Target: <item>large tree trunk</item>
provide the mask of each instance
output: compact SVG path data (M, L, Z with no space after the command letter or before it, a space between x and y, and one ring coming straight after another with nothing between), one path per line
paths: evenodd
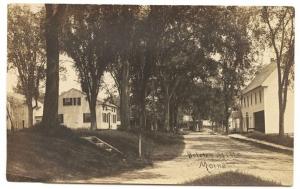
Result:
M59 20L62 13L64 11L65 5L46 4L46 23L45 28L46 50L47 58L46 81L46 87L44 103L42 126L47 127L52 127L57 125L58 123L57 117L58 113L58 106L59 84L59 46L58 35L60 26Z
M91 102L89 106L90 107L91 119L91 130L95 130L97 129L97 125L96 110L96 106L97 98L93 96L91 99Z
M124 130L129 130L130 128L130 116L129 97L129 62L127 61L125 61L122 66L122 78L121 85L120 104L120 111L121 125L121 129Z
M28 116L28 128L32 127L33 125L33 113L32 100L31 102L27 102Z
M281 86L279 86L278 91L279 108L279 136L282 137L284 136L284 112L285 112L283 103L282 94L282 90Z
M9 110L8 106L8 104L6 108L7 112L7 115L10 121L11 125L11 131L14 132L15 130L15 128L12 116Z
M170 102L169 89L167 85L165 88L164 106L164 122L165 130L168 131L170 130L170 120L169 122L170 118Z
M169 106L169 117L170 131L174 131L174 105L172 99Z
M282 99L281 104L282 104L280 108L279 106L279 136L282 137L284 136L284 117L286 108L288 88L288 74L286 74L285 76L284 74L283 81L282 90L280 94L282 95L281 98ZM280 93L280 90L279 91Z
M178 107L175 99L173 99L172 101L171 99L170 108L170 126L172 131L176 131L177 125L177 119Z
M138 94L139 98L139 102L140 116L139 114L140 118L140 128L142 129L146 129L146 102L145 104L146 92L145 84L146 83L142 82L140 88L140 94Z
M226 134L229 134L229 124L228 120L230 116L230 114L228 110L228 106L226 105L225 104L224 116L223 125L224 125L226 130Z
M179 129L178 120L178 105L175 105L174 114L174 127L177 129Z

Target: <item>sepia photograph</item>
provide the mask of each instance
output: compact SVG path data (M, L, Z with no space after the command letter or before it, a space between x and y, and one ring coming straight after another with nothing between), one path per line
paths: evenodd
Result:
M63 4L7 3L7 23L6 92L6 181L11 182L32 182L64 184L103 184L211 186L294 186L294 148L295 34L295 8L291 6L238 6L212 5L98 4Z

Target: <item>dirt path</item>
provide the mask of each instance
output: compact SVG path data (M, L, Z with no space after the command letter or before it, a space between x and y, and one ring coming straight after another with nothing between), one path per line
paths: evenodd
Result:
M258 176L265 180L270 180L278 182L284 185L291 185L293 181L293 158L292 156L263 149L231 139L225 136L212 135L208 131L200 133L191 133L184 136L185 148L181 156L169 161L161 161L155 162L153 166L138 170L127 172L111 177L103 177L86 180L70 181L73 183L108 183L145 184L181 184L198 178L231 170L237 170L241 172ZM173 150L170 148L164 152L166 155Z

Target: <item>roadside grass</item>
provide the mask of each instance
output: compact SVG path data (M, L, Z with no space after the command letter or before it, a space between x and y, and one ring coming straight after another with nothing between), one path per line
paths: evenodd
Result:
M284 146L293 148L294 144L294 138L286 135L282 138L279 137L279 135L270 134L266 134L254 132L251 133L248 133L244 134L244 136L255 139L273 143L275 144L282 145Z
M185 145L183 139L183 135L188 133L183 133L181 132L177 134L172 133L160 132L146 132L142 134L147 138L151 139L154 143L155 145L153 146L155 150L151 153L151 157L150 157L152 161L164 161L173 159L182 153L183 150Z
M181 136L185 134L186 133L181 134L183 133L176 134L172 133L160 132L144 132L143 135L151 139L157 143L162 145L166 145L181 144L183 140L183 136Z
M75 136L70 137L56 136L52 136L45 133L28 131L29 130L14 133L8 135L7 148L7 181L36 181L38 182L43 181L60 180L85 179L110 174L122 168L126 168L126 164L122 161L122 158L103 150L100 150L87 142Z
M184 147L183 136L181 135L177 135L172 133L158 132L142 132L142 149L143 161L150 162L157 160L169 160L174 158L181 154ZM88 136L92 135L97 137L112 145L118 149L122 152L126 154L128 160L133 160L133 163L141 162L135 160L138 155L138 134L124 131L114 130L99 130L95 131L87 130L75 130L74 132L81 136Z
M174 148L177 153L172 153L172 157L168 158L174 158L180 154L184 145L178 148L178 144L166 143L160 144L159 142L164 140L155 140L149 137L143 135L142 146L144 157L140 160L138 157L138 136L132 133L114 130L102 130L98 131L82 130L73 130L60 126L54 129L46 129L37 126L13 133L8 133L7 138L7 181L24 181L49 182L57 180L83 180L96 177L108 176L134 169L142 168L152 164L154 153L154 149L162 147ZM125 158L117 153L113 153L97 148L92 144L79 137L89 135L96 136L117 148L125 154ZM160 137L164 137L163 133ZM173 140L178 142L176 139Z
M184 185L188 185L207 186L281 186L281 184L274 181L270 181L264 180L262 178L247 174L235 171L229 171L227 172L226 172L214 175L207 176L205 177L184 183Z
M138 156L138 135L131 133L123 131L115 130L98 130L94 131L81 129L82 130L74 130L75 133L79 136L95 136L115 147L125 154L127 158L134 159ZM142 153L144 157L144 158L149 159L154 148L154 141L151 140L143 137L142 140Z

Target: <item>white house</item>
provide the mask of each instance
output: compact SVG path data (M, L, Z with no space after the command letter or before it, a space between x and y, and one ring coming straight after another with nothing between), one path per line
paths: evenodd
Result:
M241 127L241 112L239 111L232 111L231 113L228 121L229 127L230 130L233 131L237 132L240 131Z
M6 105L7 105L6 109L7 119L6 117L7 125L7 129L11 131L12 127L16 130L27 128L28 128L28 109L24 95L23 95L16 93L8 93L7 96L7 101ZM37 107L33 110L33 124L34 124L40 121L42 116L43 109L43 105L42 103L38 101L37 103ZM35 102L33 102L33 106L35 106Z
M59 96L58 110L58 114L60 122L64 125L70 128L76 129L83 128L90 128L91 124L90 123L90 114L89 105L86 96L82 91L73 88L63 93ZM115 105L108 103L104 103L98 100L96 107L96 111L97 129L117 129L117 108Z
M242 122L241 127L241 131L255 130L264 133L268 134L272 134L279 133L279 112L278 89L277 66L275 63L271 63L262 68L259 72L257 72L255 77L249 85L242 91L241 100ZM290 88L288 91L284 122L284 133L293 133L294 131L293 127L294 115L294 94Z

